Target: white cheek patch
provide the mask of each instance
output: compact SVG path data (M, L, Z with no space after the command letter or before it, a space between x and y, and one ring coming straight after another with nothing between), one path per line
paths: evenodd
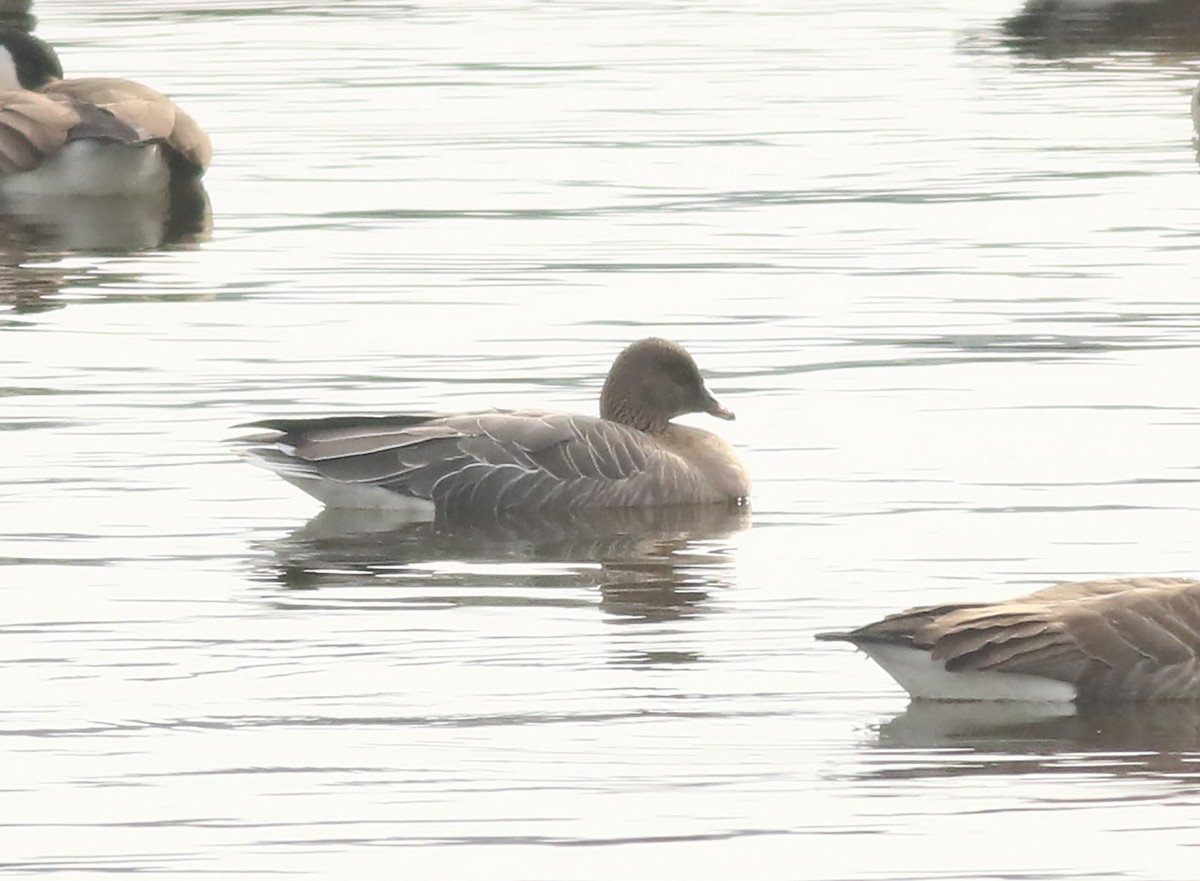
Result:
M19 80L15 63L10 52L6 46L0 45L0 90L14 90L23 88Z

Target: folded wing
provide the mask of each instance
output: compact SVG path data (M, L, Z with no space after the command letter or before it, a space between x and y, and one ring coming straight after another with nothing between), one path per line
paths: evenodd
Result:
M60 81L49 84L41 91L48 99L92 106L110 114L137 134L140 140L161 141L180 163L198 173L207 167L212 157L211 141L199 125L168 97L149 87L129 80L110 78L87 78Z
M58 152L67 141L70 130L79 120L79 115L69 104L51 99L36 92L19 90L15 91L0 91L0 174L12 174L36 169L50 156Z
M248 439L250 454L287 477L331 480L349 484L367 484L412 497L433 500L443 513L469 512L477 514L516 508L622 507L655 504L687 504L718 499L699 497L711 492L686 461L641 431L596 417L535 411L489 411L439 417L422 416L358 417L306 420L274 420L253 424L273 433Z
M991 671L1026 674L1073 683L1081 699L1147 699L1200 698L1200 581L1172 578L1140 578L1063 584L1006 602L957 604L913 609L835 637L861 643L880 642L927 650L950 671Z

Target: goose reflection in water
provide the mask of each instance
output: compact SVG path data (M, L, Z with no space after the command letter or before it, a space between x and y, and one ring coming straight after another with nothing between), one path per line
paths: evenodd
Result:
M595 600L579 597L578 588L599 587L601 610L626 621L667 621L701 612L710 592L731 586L735 573L728 538L749 526L750 515L747 507L720 504L509 515L499 518L406 522L385 511L328 509L287 537L268 544L273 559L261 577L293 590L386 584L412 588L392 597L390 604L436 606L481 605L591 606Z
M30 313L59 308L64 304L54 299L66 283L67 273L60 267L52 266L26 265L34 249L25 241L21 230L8 227L0 215L0 306L9 307L13 313Z
M1192 0L1027 0L1021 10L1003 23L1004 33L1011 47L1019 51L1049 57L1060 57L1084 52L1118 50L1170 51L1193 51L1200 48L1200 4Z
M1193 779L1200 768L1200 707L1192 702L1130 703L1117 705L1016 702L992 703L915 701L904 712L879 726L872 745L883 751L885 758L868 757L871 768L865 775L873 779L905 779L966 776L1055 774L1099 774Z
M0 233L27 242L30 250L44 253L67 251L123 253L206 241L211 235L211 208L207 193L198 180L188 180L169 190L132 196L92 197L70 197L23 194L5 194L0 202Z
M120 254L171 247L184 247L207 240L211 232L211 209L207 194L198 180L171 191L138 197L60 199L45 197L5 197L0 200L0 305L10 305L19 313L61 308L66 302L57 298L68 283L74 289L101 288L106 277L101 273L83 275L77 266L68 272L48 262L69 252Z

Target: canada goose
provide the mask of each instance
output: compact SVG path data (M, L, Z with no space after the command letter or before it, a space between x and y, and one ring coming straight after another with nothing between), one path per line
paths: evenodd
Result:
M0 31L0 148L0 192L47 195L94 196L129 195L158 192L183 179L192 180L202 175L211 158L211 141L202 129L167 97L146 86L126 80L106 78L62 79L62 67L54 50L43 41L20 30L4 29Z
M817 634L817 639L850 641L883 667L914 698L943 700L1122 701L1200 699L1200 581L1180 578L1150 577L1059 584L1012 600L993 603L969 602L915 608L849 631Z
M270 432L243 439L243 452L331 507L402 509L459 516L485 514L514 509L596 508L742 502L750 492L749 476L730 445L715 434L669 421L682 414L704 412L728 421L735 417L710 394L692 357L680 345L654 337L632 343L614 361L601 392L600 417L540 410L494 410L443 415L350 416L309 419L271 419L245 425Z

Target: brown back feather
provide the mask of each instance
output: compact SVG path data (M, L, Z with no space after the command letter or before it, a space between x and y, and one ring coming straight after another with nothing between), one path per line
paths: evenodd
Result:
M19 90L0 92L0 173L6 174L34 170L66 143L69 130L78 120L78 116L69 103L51 99L33 92Z
M149 87L133 81L113 78L85 78L58 81L48 84L42 91L45 95L90 103L108 111L139 133L143 139L161 141L173 155L176 164L194 174L201 174L211 161L212 148L210 139L197 123L165 95Z

